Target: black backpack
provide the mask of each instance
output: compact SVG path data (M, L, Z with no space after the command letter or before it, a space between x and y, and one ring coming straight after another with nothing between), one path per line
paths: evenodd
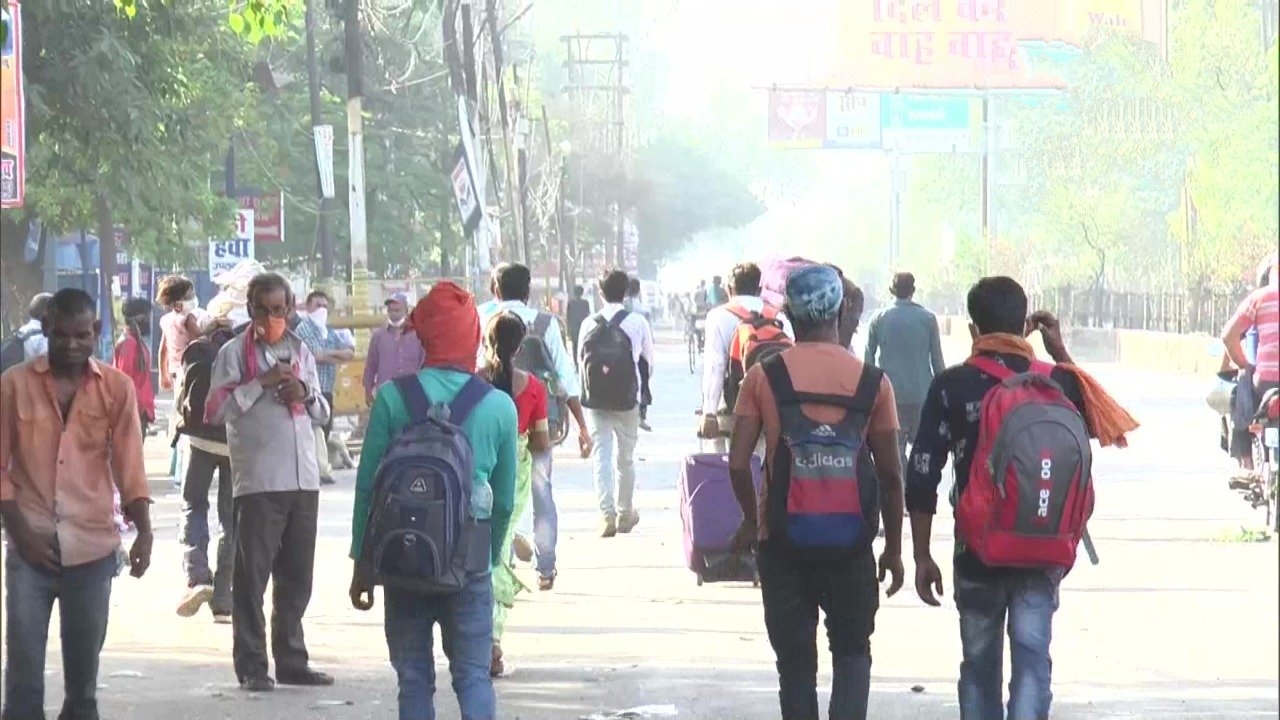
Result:
M17 331L0 343L0 374L25 361L25 342L41 332L41 330L33 330L25 332Z
M630 337L622 330L621 324L630 313L620 309L611 320L606 322L602 316L597 315L593 318L594 324L583 339L581 350L583 379L583 392L582 405L590 409L610 411L628 411L637 407L639 389L634 356Z
M211 425L205 422L205 407L211 383L212 366L221 347L235 335L229 330L220 330L210 335L198 338L189 343L182 356L184 366L183 383L174 402L174 408L178 421L171 444L176 446L179 436L183 434L213 442L225 443L227 439L225 425Z
M546 383L554 395L555 369L546 340L547 333L553 316L545 312L538 312L532 326L526 334L514 358L515 367L536 377Z

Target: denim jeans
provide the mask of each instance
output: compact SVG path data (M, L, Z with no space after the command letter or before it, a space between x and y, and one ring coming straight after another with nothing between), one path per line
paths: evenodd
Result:
M594 486L598 497L600 511L604 517L614 517L633 510L633 496L636 479L634 456L639 430L639 409L624 411L609 411L590 409L586 413L593 446L591 453Z
M190 445L187 469L182 488L183 512L180 529L180 543L184 546L183 565L189 587L200 585L213 585L214 594L209 607L216 614L229 614L232 608L231 583L235 546L234 542L235 520L230 459ZM218 476L217 513L222 532L218 542L216 572L211 571L208 552L211 535L208 515L210 507L209 495L215 471Z
M117 553L113 553L103 559L73 567L64 567L56 576L28 564L10 547L5 562L5 606L6 648L3 720L44 720L44 674L48 633L54 599L59 603L65 696L59 720L97 720L99 716L96 696L100 654L106 637L111 587L119 566Z
M782 720L819 720L819 710L816 689L818 663L816 640L819 608L824 612L833 668L833 683L829 711L830 720L866 720L869 699L871 659L870 639L879 602L875 563L870 550L841 565L810 565L778 550L762 549L757 558L767 634L776 656L776 665L779 676L779 696Z
M434 597L388 587L385 591L385 631L391 663L398 677L399 720L436 720L433 697L437 686L434 659L434 626L439 622L444 652L448 659L453 688L460 706L462 720L495 720L497 716L495 691L489 673L493 640L492 627L493 594L490 573L471 575L460 594Z
M978 578L956 568L953 582L955 600L960 617L960 630L963 652L958 693L962 720L1044 720L1048 718L1052 699L1050 646L1052 619L1058 606L1061 575L1034 571L1009 572ZM1003 660L1006 616L1012 666L1007 711L1002 703Z
M558 536L558 516L552 489L553 451L549 449L543 453L534 453L532 472L532 495L533 537L536 550L536 569L540 577L554 577L556 573L556 548Z

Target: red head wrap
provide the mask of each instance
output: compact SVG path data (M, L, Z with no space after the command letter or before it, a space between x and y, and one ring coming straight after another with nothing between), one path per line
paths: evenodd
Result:
M420 300L409 315L408 320L423 346L425 358L424 367L447 367L474 371L480 340L480 332L478 312L471 294L453 282L445 280L435 284L427 295Z

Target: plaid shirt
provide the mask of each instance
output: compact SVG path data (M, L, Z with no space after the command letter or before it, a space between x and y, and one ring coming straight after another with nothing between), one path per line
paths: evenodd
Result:
M348 349L353 349L344 339L341 334L328 329L323 330L309 318L305 318L300 322L295 331L298 336L315 355L321 352ZM332 394L336 385L337 365L316 363L321 391Z

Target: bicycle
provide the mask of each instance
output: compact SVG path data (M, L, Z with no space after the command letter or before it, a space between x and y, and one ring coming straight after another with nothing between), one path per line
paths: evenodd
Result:
M685 337L688 350L689 368L691 374L696 374L699 365L698 359L702 352L704 346L705 328L705 314L689 314L685 332Z
M1277 487L1280 483L1280 390L1272 389L1265 394L1261 400L1250 427L1253 438L1254 467L1258 470L1258 482L1246 490L1245 497L1255 509L1265 508L1266 528L1280 535L1280 514L1277 510Z

